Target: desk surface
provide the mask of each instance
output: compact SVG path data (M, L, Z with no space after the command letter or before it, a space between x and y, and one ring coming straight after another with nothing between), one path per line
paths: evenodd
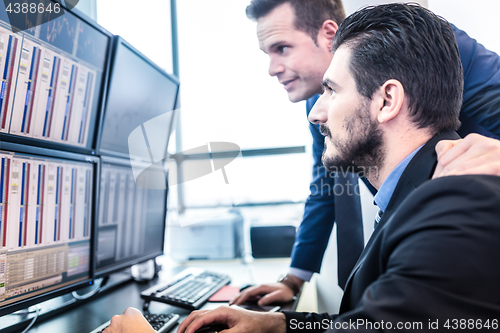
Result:
M141 309L144 301L140 298L140 292L159 281L166 280L184 268L195 266L230 275L232 279L231 285L240 286L248 283L257 284L275 281L280 274L286 271L290 264L290 259L259 259L245 265L241 260L219 261L193 261L180 265L175 265L171 263L167 263L159 274L159 279L152 282L144 283L129 282L93 298L85 303L47 320L36 323L30 332L42 333L64 332L87 333L110 319L113 315L120 314L129 306ZM157 302L151 302L150 313L177 313L181 315L181 320L187 316L190 311ZM225 303L206 303L202 309L209 309L217 307Z

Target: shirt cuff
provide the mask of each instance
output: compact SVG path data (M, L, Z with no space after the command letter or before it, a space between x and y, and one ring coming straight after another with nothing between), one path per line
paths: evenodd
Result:
M311 278L314 273L314 272L301 269L300 268L290 267L289 272L289 274L294 275L294 276L299 278L304 281L310 281Z

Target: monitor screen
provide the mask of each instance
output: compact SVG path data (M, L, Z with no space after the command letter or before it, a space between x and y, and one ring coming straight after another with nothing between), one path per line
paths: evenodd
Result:
M129 154L138 158L157 161L164 158L167 148L169 135L171 130L173 113L176 103L179 87L179 82L172 76L161 69L120 37L116 37L114 44L114 50L108 92L104 114L104 118L101 124L101 136L99 150L100 155L109 155L128 158ZM129 141L136 143L136 134L145 135L139 140L144 142L144 149L139 148L130 150ZM132 134L133 139L128 140Z
M149 188L137 182L129 159L101 157L100 193L97 230L96 235L97 240L96 261L96 277L101 276L162 254L163 250L166 218L167 185L163 186L163 189L155 189ZM157 182L162 178L165 183L166 175L162 167L153 168L149 165L145 165L141 168L147 168L147 176L155 178ZM141 167L136 161L133 167Z
M41 301L40 297L88 282L91 277L91 230L93 221L95 176L98 171L98 159L81 155L53 151L48 155L40 155L0 150L0 315L17 305L25 308L27 301ZM24 151L28 149L35 150L40 148L27 147ZM3 149L8 145L3 144Z
M58 149L62 146L79 147L90 150L95 148L95 126L105 93L105 81L112 35L94 23L86 20L72 12L66 12L47 22L25 30L20 31L7 22L8 17L0 16L0 76L2 80L0 96L0 135L3 140L32 144L29 140L41 140L46 147ZM42 15L44 20L50 13L46 12ZM5 9L4 4L0 3L0 11ZM26 15L26 21L31 17Z

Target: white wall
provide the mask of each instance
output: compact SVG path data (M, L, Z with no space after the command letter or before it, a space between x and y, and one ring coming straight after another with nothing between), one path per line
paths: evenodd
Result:
M376 5L390 3L398 3L403 1L393 0L382 1L380 0L343 0L343 4L345 12L347 16L351 14L358 9L362 7L372 5ZM412 0L413 3L418 3L422 5L423 6L427 7L427 4L428 0L416 0Z
M470 36L475 39L489 49L500 54L500 40L499 36L500 26L500 20L497 19L500 12L500 1L496 0L477 0L473 1L467 0L428 0L428 8L466 32Z
M497 32L500 31L500 20L498 20L498 13L500 13L500 0L477 0L473 1L467 0L418 0L411 2L416 2L428 8L466 32L472 37L489 49L500 54L500 39ZM344 0L343 3L346 15L350 15L359 8L369 5L374 5L388 3L403 2L396 0L389 0L385 1L377 0Z

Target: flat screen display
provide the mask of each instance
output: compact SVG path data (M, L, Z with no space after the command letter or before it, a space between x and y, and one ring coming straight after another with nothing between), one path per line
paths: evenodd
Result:
M48 147L58 149L58 146L73 146L89 149L95 149L95 126L103 100L109 51L112 38L110 34L95 24L89 23L72 12L64 11L64 13L45 23L20 31L10 26L7 15L0 15L0 77L2 81L0 96L0 133L5 134L2 139L10 141L11 137L27 139L34 139L49 143ZM46 11L43 15L44 20L51 17ZM5 10L3 1L0 5L0 12ZM34 18L27 14L26 20Z
M163 189L155 189L145 188L137 185L132 169L130 160L116 158L102 157L100 184L100 197L97 224L96 277L162 254L163 250L166 219L166 208L167 190L165 185ZM165 181L165 172L161 166L152 169L150 165L147 175L157 180L163 179Z
M113 155L119 157L127 157L131 155L156 162L164 157L167 149L169 135L171 130L173 114L179 89L179 82L172 76L162 70L121 38L117 37L115 41L114 52L107 98L101 132L101 138L99 151L100 155ZM141 136L140 141L144 141L144 150L136 149L130 153L129 141L136 143L135 139L128 139L138 134ZM153 152L150 156L148 149Z
M94 188L96 173L98 169L98 159L79 155L74 159L59 157L60 152L54 152L52 157L0 150L0 314L4 307L86 281L91 278L91 239L95 193Z

